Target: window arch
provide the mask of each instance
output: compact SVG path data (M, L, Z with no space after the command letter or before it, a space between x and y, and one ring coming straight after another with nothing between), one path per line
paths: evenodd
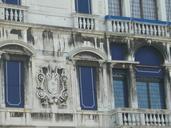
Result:
M22 47L20 43L19 42L17 46L17 42L13 43L1 43L0 50L2 52L1 59L2 61L1 66L3 70L2 72L4 75L2 76L4 80L4 86L3 84L4 92L5 97L4 95L5 106L7 107L24 108L26 103L25 98L27 92L25 91L28 87L29 77L27 76L31 76L29 74L31 73L29 65L30 59L33 54L33 52L26 48L28 47Z
M161 66L163 63L163 58L160 52L155 48L151 46L146 46L139 48L135 53L135 60L138 61L139 61L139 66L138 64L135 68L136 72L136 82L138 101L138 105L140 108L144 108L161 109L165 108L164 93L164 82L163 77L164 72L162 66Z

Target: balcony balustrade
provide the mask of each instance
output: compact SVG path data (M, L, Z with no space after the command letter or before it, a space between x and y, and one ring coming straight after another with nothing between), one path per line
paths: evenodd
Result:
M110 16L106 16L107 26L107 31L117 33L124 34L141 35L146 36L163 37L169 37L170 33L169 32L169 23L161 21L157 21L142 19L133 18L125 17Z
M137 126L146 127L151 126L156 127L160 126L169 127L171 126L171 113L168 111L150 110L139 110L135 111L127 110L129 111L126 110L122 111L117 111L112 114L112 118L111 119L113 123L112 125L121 126Z
M20 22L24 22L25 20L26 15L27 7L14 5L4 4L0 4L0 10L1 14L0 19L2 20L11 21Z
M74 28L85 30L97 30L98 28L99 23L98 22L98 17L93 15L85 14L81 14L77 13L73 15L74 17Z
M95 128L100 127L100 120L102 121L101 114L93 112L78 112L74 114L72 113L63 112L59 113L45 112L33 112L18 110L0 110L0 124L4 126L20 126L18 125L27 126L49 126L74 127L77 125L81 127L86 125L92 128L94 127ZM75 121L78 120L80 121Z

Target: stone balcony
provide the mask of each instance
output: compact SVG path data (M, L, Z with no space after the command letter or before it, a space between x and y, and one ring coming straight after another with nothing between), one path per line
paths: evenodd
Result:
M26 18L27 8L28 7L15 5L5 4L0 4L0 19L3 20L17 22L24 22Z
M171 127L171 112L166 110L133 110L128 109L126 110L116 110L112 112L111 117L111 121L109 122L112 122L111 126L120 127L129 127L133 128L134 127L149 128L154 127L154 128L158 127L162 127L167 128Z
M142 19L126 17L110 16L106 16L107 31L110 32L121 34L133 35L138 36L142 36L159 37L170 37L170 33L169 26L170 28L170 23L162 21L152 20Z

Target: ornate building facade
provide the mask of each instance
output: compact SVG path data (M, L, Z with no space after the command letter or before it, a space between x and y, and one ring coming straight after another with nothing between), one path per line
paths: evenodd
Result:
M3 128L149 128L155 127L171 128L171 21L171 0L48 0L0 0L0 102L0 127Z

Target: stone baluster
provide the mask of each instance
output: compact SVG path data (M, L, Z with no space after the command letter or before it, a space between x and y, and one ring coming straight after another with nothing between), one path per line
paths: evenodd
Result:
M134 113L132 113L132 125L136 125L137 124L136 121L136 114Z
M124 115L121 113L116 113L118 114L118 118L117 119L118 125L123 125L124 123L123 124L124 120Z
M131 113L124 113L128 115L127 120L129 121L127 121L129 126L133 125L132 124L132 122Z
M24 17L23 12L22 10L19 10L19 17L18 15L20 23L22 20L23 22Z
M123 123L124 125L128 125L128 119L125 113L123 113Z
M124 22L120 21L121 27L121 32L124 32L125 28L124 27Z
M18 19L18 15L17 11L19 10L14 10L14 20L17 21Z
M145 34L145 24L142 24L142 33L140 34Z
M14 14L13 13L13 9L10 9L10 19L12 22Z
M5 12L5 20L9 20L9 14L10 16L9 11L6 7Z
M162 34L161 35L161 30L162 26L158 26L158 35L161 36Z
M96 27L95 23L95 19L93 19L92 22L92 29L95 29Z
M129 22L125 22L125 32L128 33L130 28L129 27Z
M165 126L165 121L164 114L161 114L161 122L162 126Z
M117 30L116 28L117 32L120 32L120 26L119 21L116 21Z
M157 117L158 121L157 119L158 125L159 126L161 126L161 121L160 116L161 115L157 114Z
M83 29L86 29L86 21L84 17L82 17L83 23Z
M157 36L157 27L156 29L157 25L154 25L154 36Z
M117 26L116 27L116 22L114 21L112 21L112 31L115 32L116 32Z
M81 19L79 21L80 27L78 27L82 29L83 27L83 18L82 17L78 18Z

